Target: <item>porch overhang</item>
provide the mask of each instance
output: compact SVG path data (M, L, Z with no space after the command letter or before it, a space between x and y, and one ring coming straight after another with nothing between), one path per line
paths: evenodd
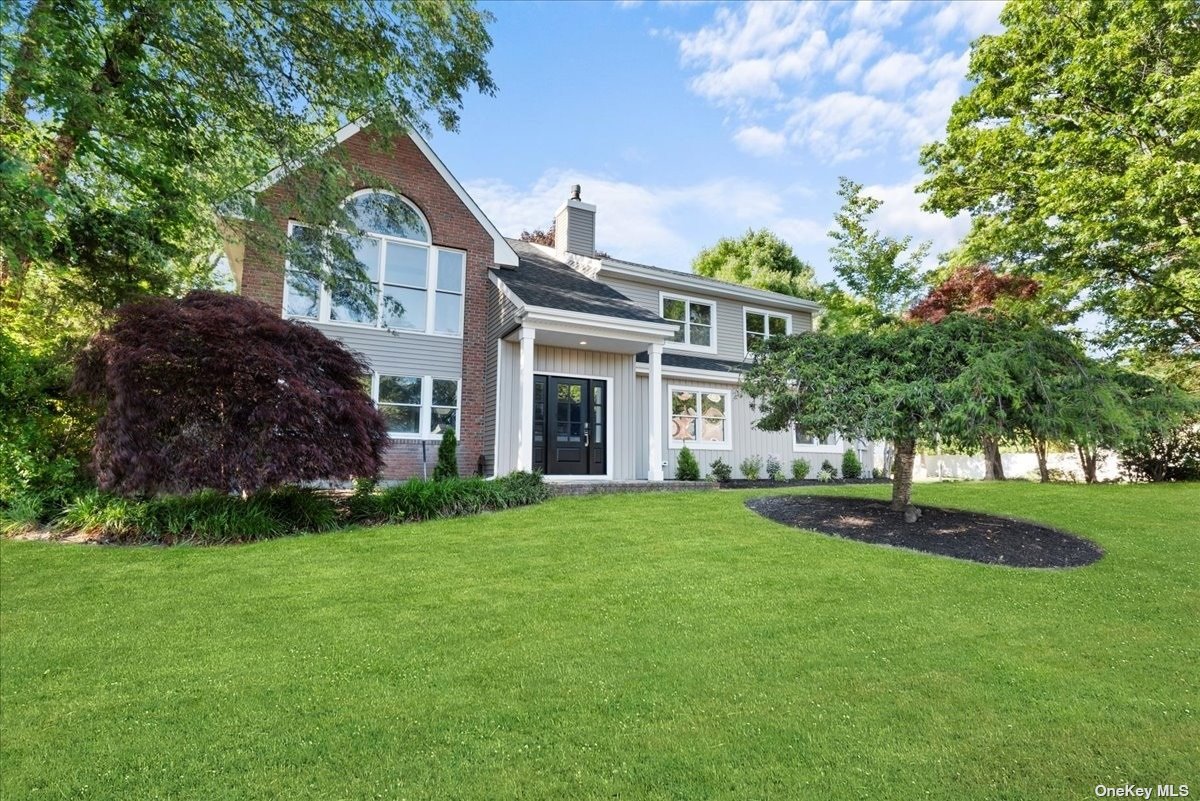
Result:
M511 341L519 340L521 329L533 331L532 337L538 345L616 353L635 354L644 351L651 345L660 345L670 340L675 334L675 325L665 322L659 323L525 305L516 316L517 325L505 338Z

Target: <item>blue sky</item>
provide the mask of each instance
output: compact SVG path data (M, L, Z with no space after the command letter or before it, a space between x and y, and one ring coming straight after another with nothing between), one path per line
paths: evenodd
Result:
M968 43L979 34L997 31L998 2L895 2L768 3L592 2L484 3L497 19L491 29L495 44L489 62L499 90L495 97L468 96L459 133L435 132L431 144L493 221L508 235L547 225L573 182L582 184L584 200L597 204L597 246L619 257L685 270L695 254L719 238L766 225L786 239L828 280L826 231L838 206L837 177L846 174L886 202L875 223L886 232L934 240L934 253L952 246L966 229L966 220L926 214L911 187L921 178L917 158L920 145L942 135L951 104L965 90Z

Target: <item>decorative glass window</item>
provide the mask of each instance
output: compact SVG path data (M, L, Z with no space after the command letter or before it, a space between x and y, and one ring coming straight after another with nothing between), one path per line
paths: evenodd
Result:
M835 449L839 446L840 437L836 432L832 432L824 438L818 437L797 426L794 430L794 444L796 450L812 450Z
M387 193L366 191L350 197L344 209L364 233L360 236L339 234L364 272L361 286L333 291L293 267L293 262L312 259L307 271L317 272L330 255L321 251L316 231L296 222L289 226L294 245L288 266L283 310L285 317L371 326L429 334L461 336L465 277L465 253L431 246L429 228L417 210L404 199ZM374 302L363 303L364 296Z
M729 422L728 415L730 396L727 391L710 389L671 387L669 394L671 409L671 444L676 447L684 445L694 449L729 449Z
M756 344L771 337L787 335L790 331L790 316L785 314L778 314L764 311L745 309L744 314L745 346L747 353L751 352Z
M377 375L373 396L381 413L387 422L389 434L401 438L439 438L446 428L457 429L459 399L459 380L426 376L399 376Z
M676 324L676 332L673 338L674 342L700 349L709 350L715 349L714 326L714 311L713 304L680 297L661 295L661 317Z

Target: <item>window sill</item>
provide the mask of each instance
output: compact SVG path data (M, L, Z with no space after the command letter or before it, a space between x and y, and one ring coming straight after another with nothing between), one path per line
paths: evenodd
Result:
M669 443L669 449L674 450L680 450L685 446L690 450L705 450L728 451L732 450L732 444L728 442L709 442L687 441L679 441L671 440Z
M334 327L361 330L372 330L387 334L403 334L416 336L463 340L463 334L452 334L401 328L386 328L370 324L328 320L324 321L313 318L303 317L288 317L283 318L292 321L325 325Z
M682 343L668 342L663 345L664 350L669 350L695 352L702 353L716 354L718 350L716 346L701 346Z

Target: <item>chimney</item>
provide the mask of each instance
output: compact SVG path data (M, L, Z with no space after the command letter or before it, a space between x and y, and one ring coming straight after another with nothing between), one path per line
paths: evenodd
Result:
M568 252L583 256L592 257L595 253L595 220L596 206L580 201L581 187L574 184L571 196L558 211L555 217L555 250L560 254Z

